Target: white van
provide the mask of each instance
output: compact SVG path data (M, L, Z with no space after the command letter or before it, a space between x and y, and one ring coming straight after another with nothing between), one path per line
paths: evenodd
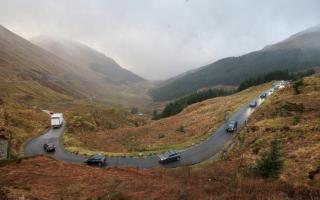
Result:
M51 115L51 127L54 128L60 128L63 124L64 120L63 118L63 114L61 113L55 113Z

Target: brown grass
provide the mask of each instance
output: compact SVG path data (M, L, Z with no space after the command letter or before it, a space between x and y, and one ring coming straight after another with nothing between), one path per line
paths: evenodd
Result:
M284 90L267 100L264 105L255 112L246 129L240 133L228 155L225 160L214 161L197 168L186 167L174 169L150 169L112 168L102 169L73 164L69 164L46 157L37 157L0 163L0 199L66 199L164 199L168 200L179 199L279 199L320 199L319 185L320 181L320 176L316 175L315 180L311 181L307 179L308 171L316 166L319 160L319 99L318 80L306 78L304 90L300 95L294 95L291 88ZM268 146L270 140L276 137L283 141L283 150L286 164L280 179L276 180L264 180L247 172L247 166L251 165ZM303 104L305 108L303 112L292 110L288 113L283 111L279 112L279 108L283 108L285 102L295 103L297 105ZM180 117L193 112L205 105L209 106L212 103L202 102L198 109L185 110ZM243 154L244 160L239 166L239 157ZM255 148L260 148L257 156L253 152ZM240 141L240 137L244 138L244 146ZM77 109L69 111L74 113ZM299 121L295 116L300 116Z
M256 164L254 163L268 147L271 141L276 138L282 141L283 152L285 160L285 167L281 176L281 180L293 182L295 184L309 184L308 173L320 165L319 161L320 159L320 77L308 77L304 79L304 86L300 95L296 95L291 87L281 91L266 101L264 106L260 108L254 113L249 122L247 127L243 130L235 142L234 146L229 155L232 160L239 159L239 152L243 151L244 161L245 166ZM310 183L320 187L320 178ZM302 104L304 108L303 112L300 109ZM240 138L244 139L244 142L241 142Z
M96 151L127 153L134 152L155 152L170 148L180 149L185 148L194 143L198 143L219 127L225 120L226 111L228 115L230 115L251 99L257 96L263 91L270 87L271 83L260 86L251 88L242 92L226 97L219 97L189 106L182 112L175 116L168 118L155 121L149 121L147 125L129 126L122 128L111 128L98 131L89 131L80 133L69 130L64 136L66 148L69 150L80 153L93 153ZM179 130L182 126L184 131Z
M69 164L44 157L37 157L23 160L15 161L5 164L0 164L0 198L19 199L17 198L34 199L66 199L64 200L75 199L83 200L90 199L164 199L168 200L179 199L276 199L316 199L320 197L320 189L315 187L299 185L297 186L281 181L267 181L254 177L247 176L241 173L236 173L236 162L224 161L217 162L203 169L198 170L194 170L190 168L182 168L169 170L161 169L154 169L150 170L123 168L114 168L102 169L73 164Z
M24 148L23 150L24 145L27 140L39 135L43 134L43 133L49 126L49 120L47 114L38 109L28 108L17 104L7 103L5 105L5 109L7 113L8 119L8 125L7 127L10 134L10 155L12 158L21 157L24 155Z

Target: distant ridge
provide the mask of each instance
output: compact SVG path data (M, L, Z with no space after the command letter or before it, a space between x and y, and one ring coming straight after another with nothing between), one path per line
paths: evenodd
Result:
M168 82L164 81L158 88L155 88L150 91L151 96L156 100L161 101L171 100L206 87L214 87L218 85L238 85L243 79L276 70L282 70L287 69L290 71L297 71L311 68L316 66L320 66L320 24L319 26L312 27L296 34L281 42L267 46L261 50L253 52L237 57L230 57L219 60L211 64L204 66L193 72L178 76L169 80Z

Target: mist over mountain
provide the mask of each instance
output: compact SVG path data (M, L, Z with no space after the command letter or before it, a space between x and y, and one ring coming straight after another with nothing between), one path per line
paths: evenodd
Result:
M149 84L140 77L125 69L120 67L115 61L96 51L78 42L61 40L46 39L38 40L39 44L35 45L35 39L33 39L34 44L19 36L2 26L0 26L0 71L2 95L13 97L21 100L26 99L31 103L40 99L43 102L56 98L71 98L90 99L95 98L113 104L119 104L127 106L149 101L145 94Z
M213 63L181 76L171 79L167 82L162 82L158 88L153 89L150 93L155 100L170 100L179 97L206 87L213 87L219 85L237 85L244 79L275 70L282 70L287 69L292 72L307 69L316 66L320 66L320 29L318 25L298 33L281 42L267 46L261 50L253 52L237 57L230 57L219 60Z
M134 82L143 81L143 79L137 75L123 68L111 58L110 58L99 52L79 42L56 37L52 36L38 36L30 39L33 43L47 50L65 60L69 62L75 64L72 66L76 66L78 71L81 70L82 74L85 74L87 78L91 79L93 81L101 79L119 84Z
M50 89L63 94L80 97L84 97L88 87L81 87L78 85L80 81L85 81L77 71L72 71L73 67L60 58L24 39L10 31L4 27L0 25L0 73L1 81L11 83L3 89L9 89L17 84L24 86L28 84L37 84L44 88ZM31 86L30 90L32 90Z
M291 36L287 39L283 41L276 44L270 45L262 49L266 51L272 50L289 49L307 48L311 48L313 47L317 48L320 47L320 25L316 25L318 26L315 26L300 32Z

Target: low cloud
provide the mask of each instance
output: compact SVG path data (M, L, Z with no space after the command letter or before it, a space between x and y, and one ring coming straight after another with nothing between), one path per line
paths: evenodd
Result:
M306 28L320 23L320 0L273 0L267 1L245 0L228 0L224 1L212 0L141 0L137 1L127 0L66 0L30 0L26 1L16 0L1 0L0 5L0 23L20 35L27 38L39 35L51 35L68 38L80 41L102 52L116 60L120 65L148 79L158 80L167 78L197 67L204 65L224 57L243 54L247 52L260 49L266 45L276 42Z

